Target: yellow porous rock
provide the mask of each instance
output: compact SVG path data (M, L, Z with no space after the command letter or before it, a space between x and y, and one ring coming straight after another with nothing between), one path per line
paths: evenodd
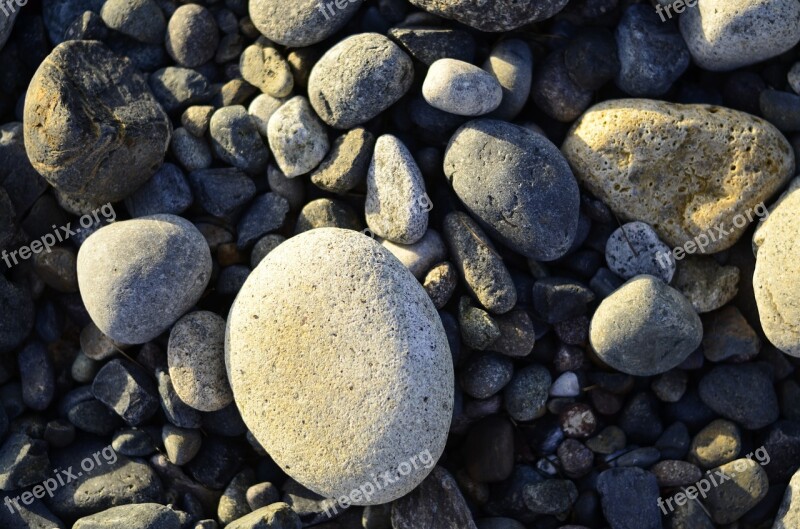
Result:
M610 100L590 108L572 127L562 147L562 151L582 185L612 208L621 221L639 220L651 224L663 240L673 246L683 246L700 235L705 247L695 252L714 253L732 246L753 220L759 220L754 208L771 197L794 174L795 160L791 145L776 128L764 120L745 113L717 106L676 104L644 99Z

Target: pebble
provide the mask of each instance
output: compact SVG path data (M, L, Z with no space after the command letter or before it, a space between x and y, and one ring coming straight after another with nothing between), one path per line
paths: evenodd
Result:
M301 529L302 525L299 517L286 503L278 502L257 510L243 517L233 521L226 526L227 529Z
M219 42L219 29L213 15L206 7L196 4L186 4L178 7L169 19L164 44L167 52L179 65L189 68L193 68L203 65L214 58Z
M50 287L60 292L71 293L78 291L77 268L77 256L75 251L70 248L62 247L55 247L43 253L36 254L33 259L33 263L34 269L39 277Z
M686 10L679 19L681 32L696 64L705 70L718 71L727 71L750 65L781 54L795 46L800 39L800 6L790 0L771 0L754 4L746 0L712 0Z
M319 117L329 125L338 129L349 129L369 121L399 100L409 89L413 80L414 67L411 58L389 39L377 33L362 33L344 39L328 50L314 66L309 77L308 90L310 102Z
M677 460L664 460L653 466L650 470L657 478L659 487L682 487L691 485L699 481L702 477L702 471L696 466L688 462Z
M350 0L336 4L321 4L316 0L302 0L290 3L285 3L278 0L251 0L248 9L253 25L268 39L285 46L302 48L322 41L341 30L359 8L364 0Z
M442 309L450 300L456 288L458 281L456 268L449 262L444 262L434 266L426 275L423 282L423 286L437 309L438 310Z
M526 486L523 492L525 504L532 512L539 514L551 514L553 515L567 512L571 509L578 497L578 490L571 480L549 479L538 483Z
M150 455L157 451L157 443L148 431L142 429L132 428L126 428L115 433L112 439L111 445L115 452L130 457L145 457Z
M256 193L256 185L244 172L236 168L209 168L192 171L189 175L189 181L194 196L200 206L211 215L218 217L225 217L232 214L242 206L250 202Z
M116 529L121 525L129 529L181 529L180 518L172 508L154 503L144 503L142 504L116 506L102 512L81 518L75 522L73 529Z
M678 292L652 276L642 275L632 279L601 303L591 321L590 338L593 349L604 362L615 369L635 376L649 376L663 373L678 366L700 345L703 334L701 321L689 302Z
M500 314L510 311L516 303L517 295L511 275L490 240L479 226L466 214L459 212L452 212L445 217L443 235L452 256L453 261L467 289L478 302L490 312Z
M681 422L675 422L664 430L662 434L656 442L655 445L661 453L663 458L681 459L685 457L689 449L691 439L688 432L687 426Z
M669 285L676 270L676 262L670 248L659 239L657 234L648 224L636 221L625 224L613 232L606 243L605 255L608 266L614 273L626 280L642 274L646 274L660 278Z
M171 128L167 115L154 98L141 74L127 61L122 60L98 41L68 41L55 48L39 67L28 89L35 97L26 97L24 115L26 151L34 168L62 193L97 204L124 199L150 178L162 163L169 143ZM91 120L83 113L86 108L104 109L93 113ZM50 112L54 104L62 110L56 113Z
M715 468L710 471L717 478L718 484L708 492L704 502L714 522L718 524L729 524L735 522L756 505L766 496L769 486L768 479L766 473L758 463L750 459L739 459ZM730 478L724 481L718 473L722 473Z
M591 472L594 466L594 454L586 445L574 439L567 439L558 446L557 455L565 475L573 479L582 477Z
M612 425L605 428L596 435L590 438L585 441L586 446L594 453L605 455L609 455L623 449L626 444L626 437L624 432L621 428Z
M269 482L262 482L249 487L246 492L246 499L249 506L253 511L272 504L278 502L280 498L280 494L278 488L273 484Z
M796 131L800 130L800 118L797 117L800 112L800 96L793 93L770 89L761 92L759 100L759 104L761 115L780 130L785 132Z
M183 113L181 117L181 121L182 127L196 137L201 138L205 135L209 127L211 117L215 110L213 106L207 105L195 105L187 108Z
M246 494L249 487L255 483L255 472L251 469L245 469L236 475L227 486L220 500L217 512L217 516L222 524L226 525L252 512L247 503Z
M369 131L362 127L356 127L336 138L324 160L320 164L310 175L312 182L321 189L335 193L343 194L348 192L365 182L373 155L376 139Z
M462 390L473 398L482 399L488 398L502 390L512 379L513 371L513 364L510 359L504 356L490 353L476 354L470 357L466 364L462 369L459 378L459 383ZM530 389L530 381L526 385Z
M595 298L594 293L579 282L569 279L554 277L545 277L535 282L532 291L534 308L540 317L548 323L554 324L579 317L586 313L588 304L592 303Z
M718 365L703 377L699 383L699 395L703 402L716 413L739 424L746 429L751 430L759 429L776 421L779 414L777 397L768 368L763 364L750 363L739 365Z
M584 89L576 83L569 74L565 60L565 50L559 50L546 57L542 65L537 69L533 79L531 91L531 101L549 117L562 122L571 122L583 113L590 105L593 99L592 91Z
M253 120L242 105L235 105L221 108L215 111L210 120L209 132L214 153L223 161L252 175L260 175L265 171L269 156L269 150L263 141Z
M107 0L100 11L100 15L106 26L123 34L141 42L153 44L160 44L163 40L166 27L166 22L162 11L154 0Z
M468 116L478 116L486 114L498 108L503 98L502 87L496 78L490 73L476 66L463 61L447 58L442 58L431 64L422 87L423 98L433 107L453 114Z
M651 388L658 399L664 402L677 402L681 399L685 392L689 381L687 372L676 369L662 374L651 383Z
M800 497L800 470L792 476L783 498L781 505L774 522L772 529L791 529L800 525L800 500L797 499Z
M29 486L42 481L48 477L50 461L48 455L47 443L38 439L34 439L23 433L16 432L10 434L4 441L0 451L0 490L8 491Z
M348 204L334 199L322 198L311 201L306 204L301 211L298 217L294 233L298 234L309 230L326 227L334 227L355 230L361 230L363 225L358 215Z
M191 105L208 101L212 95L208 79L197 71L187 68L170 66L153 72L148 78L148 84L157 101L161 104L165 111L171 114L181 111Z
M170 378L177 394L184 403L199 411L210 412L222 409L233 401L233 396L228 382L224 359L225 320L212 312L200 311L188 314L176 322L170 333L167 357Z
M274 234L268 234L261 238L254 246L251 253L251 260L250 264L252 269L255 269L258 265L269 253L286 240L282 235Z
M709 469L732 461L740 455L742 447L741 435L737 426L733 423L724 419L718 419L711 422L696 434L689 449L690 460L697 464L702 468Z
M125 205L132 218L143 217L158 214L167 214L178 215L190 207L193 201L193 197L186 177L179 167L170 163L164 163L148 181L134 193L125 200Z
M162 436L162 440L168 457L171 462L177 465L181 466L187 463L197 455L202 443L202 436L198 430L183 429L167 424L163 427Z
M146 421L155 414L159 406L157 387L141 368L130 362L123 360L115 359L106 364L97 374L92 385L92 393L96 399L110 407L131 426L138 426Z
M509 420L496 414L480 420L471 428L464 445L466 460L466 468L471 478L480 483L493 483L500 482L508 478L512 474L514 463L514 428Z
M276 230L283 225L290 208L289 203L285 198L275 193L270 192L257 197L252 201L250 206L240 219L237 228L238 236L237 245L239 249L245 249L262 237L268 232Z
M581 392L580 382L576 374L572 372L565 372L558 377L553 383L549 391L550 396L567 398L580 396Z
M800 451L800 426L796 421L781 419L767 429L762 448L755 451L756 460L764 464L764 468L771 482L786 483L800 466L800 461L797 456Z
M330 145L325 127L313 111L306 98L301 96L296 96L285 103L271 115L268 125L268 139L277 164L286 177L291 178L310 172L318 166L328 152Z
M443 241L438 232L432 229L428 229L424 234L423 237L413 244L399 244L383 238L380 243L383 247L390 251L417 279L421 279L425 278L427 273L435 264L443 261L447 256L447 250Z
M255 124L261 136L265 138L268 136L268 124L271 117L288 99L284 97L279 98L266 94L261 93L253 99L248 107L248 112Z
M226 349L226 366L236 402L250 430L271 455L295 479L326 497L339 497L362 484L364 472L398 471L396 465L425 448L436 458L441 454L451 420L453 377L449 349L441 321L421 285L390 253L368 237L342 229L318 229L293 237L267 256L250 276L236 300L229 316ZM428 468L404 469L402 478L375 494L370 503L390 501L409 492L426 476ZM305 314L310 326L301 335L286 334L284 322L296 319L298 314ZM385 398L395 401L392 423L386 423ZM271 365L275 376L265 380L256 366ZM320 369L332 358L340 369ZM375 384L363 385L363 375L366 371ZM314 385L295 385L308 377L314 378ZM324 454L317 449L322 443L332 449ZM421 346L426 355L409 354ZM333 306L345 307L344 312L327 310ZM289 377L292 381L292 392L285 389ZM369 278L386 278L380 281L365 281ZM343 438L342 431L354 432Z
M714 311L724 306L735 298L739 290L740 270L734 266L723 266L711 257L689 256L678 263L672 286L681 292L687 298L698 313L705 313Z
M514 0L499 0L490 4L480 4L467 0L409 0L413 5L443 18L451 19L484 32L502 32L517 29L530 23L550 19L567 5L567 0L546 0L542 2L530 3L525 2L521 3Z
M589 405L582 403L568 404L559 414L559 424L565 436L572 438L585 439L591 436L595 431L597 427L597 418Z
M643 99L606 101L589 109L574 125L561 148L579 180L589 191L612 208L620 219L642 221L652 226L666 244L675 247L686 245L686 253L714 253L728 248L741 236L750 221L734 224L734 217L745 214L767 199L786 182L792 173L792 149L781 134L766 121L734 110L700 105L683 105ZM663 171L664 166L675 167L673 176L666 178ZM701 251L697 245L705 242L700 235L710 240ZM732 197L727 201L718 200L721 195ZM714 228L723 226L721 234Z
M243 454L240 446L229 439L216 436L206 436L200 450L196 456L184 467L188 475L205 487L217 490L222 490L241 469Z
M162 410L163 410L168 422L178 427L185 428L199 428L201 424L201 417L199 411L191 407L182 400L178 395L167 369L163 367L158 367L155 372L157 381Z
M616 77L620 69L620 61L615 37L610 31L602 29L587 28L569 42L564 52L564 63L569 76L577 86L585 90L593 91L602 88L607 82Z
M713 362L721 362L727 360L742 362L754 358L759 352L761 348L760 340L754 330L735 306L729 305L709 315L704 321L703 353L707 359Z
M211 149L206 139L202 137L195 136L183 128L177 128L173 133L171 144L171 152L178 162L188 171L194 171L208 168L213 164L213 159Z
M511 417L516 421L530 421L544 415L546 411L545 407L552 381L550 373L544 366L532 365L517 370L504 390L504 397L505 407Z
M211 257L207 243L198 230L185 219L171 215L156 215L137 219L118 222L105 227L94 234L82 245L78 255L78 277L82 298L93 321L103 333L118 342L134 344L144 343L161 334L198 301L208 283L211 273Z
M239 66L243 79L260 90L263 94L277 98L284 98L290 95L294 87L294 79L289 65L276 48L272 46L263 44L259 41L245 48L240 58Z
M620 414L618 423L625 433L629 441L640 444L650 444L655 443L664 430L659 413L659 403L649 392L639 392L628 401Z
M524 357L531 353L535 343L536 337L536 332L533 322L527 312L523 310L515 310L504 314L495 316L494 319L497 324L500 334L489 346L489 350L495 351L511 357Z
M661 529L662 525L660 509L657 504L657 500L660 496L656 477L651 473L636 467L621 467L603 471L597 478L597 490L600 496L603 515L612 529ZM630 492L636 490L636 495Z
M391 509L391 528L396 529L416 529L420 527L425 527L431 529L445 529L449 527L457 527L461 529L476 529L470 510L454 478L442 467L436 465L425 480L415 490L394 502Z
M493 120L475 120L464 125L454 134L445 153L444 172L457 196L494 238L523 255L532 259L547 261L563 256L571 245L577 230L579 202L579 191L570 167L554 145L543 136L509 123Z
M16 348L28 335L33 327L35 318L33 301L27 288L19 286L0 275L0 311L5 315L0 321L0 353L6 353Z
M373 233L392 242L402 244L412 244L417 242L424 236L427 229L430 200L425 191L425 185L422 174L409 150L397 137L390 135L382 135L377 140L367 176L367 193L365 205L365 215L368 226Z
M509 121L513 120L522 110L529 97L532 82L533 60L530 48L526 42L518 39L509 39L498 42L492 49L489 56L483 64L483 69L495 77L501 86L502 92L502 100L500 104L489 116L494 119ZM472 60L464 58L467 63Z
M661 96L668 92L673 84L686 70L690 63L690 52L674 22L663 22L651 5L633 4L626 9L616 29L616 38L620 68L616 77L616 83L619 88L632 96L643 97Z
M431 27L395 27L388 30L388 36L399 43L414 58L426 65L430 66L438 60L446 58L454 59L468 63L472 63L475 57L476 45L475 41L471 34L465 31L455 29Z

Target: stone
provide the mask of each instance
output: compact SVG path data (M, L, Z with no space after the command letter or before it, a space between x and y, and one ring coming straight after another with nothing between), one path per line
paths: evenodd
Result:
M409 89L413 80L414 67L411 58L389 39L377 33L362 33L344 39L328 50L314 66L309 77L308 90L310 102L319 117L329 125L338 129L349 129L366 122L378 115L400 99Z
M468 116L478 116L486 114L498 108L502 101L503 95L502 87L496 78L490 73L472 64L454 59L444 58L436 61L429 68L422 89L422 94L425 100L433 107L453 114Z
M249 487L254 484L255 478L255 472L251 469L245 469L237 474L231 481L226 488L221 497L217 511L217 516L222 524L227 525L233 521L249 514L251 511L247 502L246 494Z
M128 529L181 529L180 519L172 508L154 503L145 503L132 505L122 505L108 509L102 512L81 518L75 522L72 529L115 529L121 527Z
M663 402L677 402L681 399L685 392L688 384L688 376L686 372L678 369L675 369L662 374L653 381L651 385L654 394Z
M255 269L258 265L269 253L286 240L282 235L274 234L268 234L261 238L254 246L251 253L251 259L250 264L252 269Z
M280 494L277 487L273 484L269 482L262 482L249 487L246 492L246 497L249 507L254 511L277 502L280 500Z
M171 126L167 115L156 101L142 76L128 60L118 57L98 41L68 41L56 47L39 67L29 86L31 96L25 99L24 122L25 146L33 167L58 190L77 199L84 199L95 204L122 200L148 180L162 164L170 140Z
M182 400L177 394L167 369L164 367L158 366L155 373L162 407L168 421L178 427L185 428L199 428L201 425L201 419L200 412L191 407Z
M590 340L593 349L604 362L615 369L635 376L649 376L663 373L678 366L700 345L703 335L701 321L689 302L678 292L652 276L642 275L631 279L613 294L601 302L591 321Z
M606 243L605 255L608 266L614 273L626 280L630 279L638 275L645 274L657 277L669 284L675 272L676 262L669 247L661 242L654 230L648 224L636 221L625 224L613 232Z
M468 290L477 301L490 312L502 314L511 310L517 302L517 292L511 276L502 259L498 254L490 240L479 226L466 214L459 212L452 212L445 217L443 229L444 238L450 250L453 261Z
M690 65L690 53L674 22L661 20L651 5L635 4L626 8L616 30L616 38L620 68L616 76L616 85L630 95L656 97L667 93L675 81L679 79Z
M524 357L531 353L535 343L536 333L533 322L527 312L523 310L515 310L505 314L495 316L494 319L497 324L500 333L499 337L488 346L489 350L495 351L511 357Z
M253 25L268 39L288 47L305 47L322 41L339 31L353 16L361 5L363 0L349 0L336 5L323 3L319 0L302 0L286 4L280 0L250 0L248 9Z
M200 206L211 215L218 217L224 217L232 214L241 207L250 202L256 193L256 186L253 180L241 170L231 166L231 168L211 168L192 171L189 175L189 181L195 198Z
M550 261L563 256L570 247L576 234L578 221L579 195L577 184L569 166L553 144L543 136L513 124L494 120L474 120L459 128L451 139L445 154L444 173L456 194L464 204L468 212L478 219L491 236L515 251L532 259Z
M781 54L795 46L800 39L800 6L790 0L770 0L753 3L746 0L704 0L695 7L686 10L679 19L681 32L696 64L705 70L726 71L753 64Z
M471 305L469 297L464 296L459 300L458 322L464 344L473 349L482 351L488 348L488 346L498 338L500 334L499 328L495 322L487 312Z
M451 356L441 321L425 291L408 270L378 243L359 233L340 229L316 229L293 237L268 254L248 278L230 312L226 337L226 364L237 407L251 432L277 463L304 486L324 496L338 498L362 484L365 476L389 470L397 479L360 504L386 503L411 491L431 471L407 459L426 450L434 462L442 452L452 416L454 387ZM274 376L263 379L262 366L269 365ZM363 384L364 372L376 383ZM305 318L306 326L295 326L298 318ZM387 398L390 403L394 412L387 413ZM321 454L319 446L331 448Z
M702 471L696 466L688 462L677 460L663 460L649 469L656 477L658 481L659 487L683 487L695 484L702 478Z
M137 365L125 360L115 359L106 364L97 374L92 385L92 393L96 399L105 404L112 409L131 426L141 425L154 415L159 408L158 393L156 386L145 371Z
M563 397L568 398L580 396L581 392L580 382L576 374L572 372L565 372L558 377L553 383L549 391L550 396L557 397Z
M421 172L409 150L397 137L390 135L382 135L377 139L367 176L367 193L365 205L365 215L368 226L373 233L394 243L411 244L418 242L425 234L428 224L428 214L431 203L425 191L425 183Z
M491 112L489 117L500 120L511 121L522 111L529 96L532 82L533 60L530 48L525 41L517 39L507 39L499 42L493 47L489 56L483 64L483 68L497 79L502 88L502 100L498 108Z
M609 81L615 78L620 68L619 56L615 37L610 31L602 29L586 28L582 32L571 40L565 49L564 60L567 73L576 85L582 89L592 91L600 89Z
M714 522L721 525L733 523L758 504L767 495L769 484L766 473L759 464L751 459L742 458L736 460L713 469L709 472L718 478L719 483L708 492L704 502ZM727 476L727 480L723 480L720 474Z
M185 219L171 215L154 215L137 219L113 223L101 229L86 240L78 253L78 279L82 298L93 321L102 332L115 341L132 344L146 343L166 330L199 300L209 282L212 265L209 247L200 232Z
M296 96L285 103L271 115L268 125L268 134L269 144L277 164L286 177L291 178L308 173L316 168L328 152L330 146L325 126L313 111L307 99L302 96Z
M153 44L160 44L163 40L166 27L166 22L162 11L154 0L107 0L100 11L100 15L106 26L138 41Z
M527 0L520 2L513 0L499 0L486 4L477 3L470 0L410 0L413 5L441 17L455 20L461 23L484 32L501 32L513 30L534 22L545 20L554 16L567 5L567 0Z
M494 415L482 419L472 426L470 430L464 445L467 472L472 479L480 483L494 483L504 481L512 474L514 463L514 429L512 423L502 416Z
M769 122L734 110L704 105L682 105L642 99L605 101L589 109L573 126L562 146L562 150L579 180L589 191L608 205L622 221L636 220L645 222L654 228L664 242L673 247L696 247L703 253L716 253L732 246L746 229L752 217L752 210L782 187L794 171L794 155L785 138ZM734 217L743 218L749 211L750 218L734 225ZM719 200L720 196L732 197L728 200ZM664 167L671 168L667 177Z
M211 149L207 141L204 137L197 137L182 127L174 130L170 146L171 153L184 168L189 171L194 171L208 168L213 164L213 159Z
M597 490L600 496L603 515L612 529L661 529L662 525L660 511L656 500L660 497L656 476L646 471L635 467L622 467L603 471L599 476L597 482ZM630 492L636 490L636 495Z
M593 98L593 92L578 85L569 74L565 58L565 50L558 50L546 57L543 63L537 68L533 78L530 96L531 101L548 116L558 121L566 123L572 122L577 118L591 105Z
M181 466L189 462L193 457L197 455L202 443L202 436L198 430L186 429L182 429L166 423L162 431L162 440L168 457L171 462L177 465Z
M268 134L268 122L271 117L288 99L288 97L277 98L267 94L261 93L253 99L248 107L248 112L252 118L258 130L262 137L266 138Z
M209 132L214 153L223 161L252 175L260 175L265 171L269 157L269 150L263 141L253 120L242 105L235 105L221 108L215 111L210 120Z
M737 426L733 423L724 419L717 419L709 424L696 434L692 441L689 451L690 460L706 470L732 461L738 457L742 448L741 435Z
M355 230L361 230L363 225L360 219L354 210L345 202L333 199L321 198L312 201L306 204L301 211L298 217L294 233L298 234L309 230L326 227L334 227Z
M40 482L49 477L50 460L48 456L48 447L46 442L38 439L34 439L23 433L16 432L9 435L4 441L0 451L0 490L8 491L29 486Z
M20 352L17 358L22 389L23 402L31 409L39 411L46 410L54 398L56 387L56 376L54 366L47 348L43 343L36 341L27 344Z
M375 136L363 127L356 127L343 134L335 139L326 157L310 175L312 182L321 189L341 194L346 193L364 182L372 159L375 143Z
M151 436L149 431L135 428L126 428L115 433L112 439L111 445L114 451L126 456L133 457L145 457L150 455L157 451L157 442Z
M184 174L177 166L165 162L146 184L125 200L126 206L132 217L142 217L157 214L169 214L178 215L187 209L194 202L191 190Z
M476 44L472 35L464 31L446 28L428 27L394 27L389 30L388 36L396 41L416 59L428 66L440 59L447 58L455 59L469 63L473 62L475 54Z
M269 192L254 199L249 208L242 216L237 227L238 236L237 245L240 249L247 248L268 232L279 229L284 223L290 208L288 201L277 193Z
M219 44L219 30L213 15L206 7L196 4L186 4L178 7L169 19L164 45L168 54L179 64L184 67L193 68L203 65L213 59Z
M800 525L800 496L800 470L792 476L783 498L781 505L771 529L791 529Z
M735 306L728 305L704 318L704 335L702 343L704 357L713 362L721 362L725 360L746 361L755 357L761 349L761 343L755 331Z
M396 529L416 529L423 526L429 529L447 529L455 526L461 529L476 529L472 515L462 494L454 478L442 467L436 466L427 478L423 481L421 485L409 494L392 503L391 514L391 528Z
M153 72L148 78L148 84L154 95L165 111L171 114L182 111L188 106L208 101L212 95L208 79L197 71L187 68L170 66Z
M447 256L447 250L443 241L438 232L432 229L428 229L420 240L412 244L400 244L384 239L380 240L381 245L392 253L400 262L404 264L417 279L423 279L431 268L437 263L444 261Z
M717 366L704 376L699 382L699 395L702 401L717 414L736 422L746 429L751 430L759 429L772 423L778 419L779 410L777 397L769 371L764 364L749 363L737 365L726 364Z
M423 286L427 292L437 309L442 309L448 303L452 296L458 283L457 272L454 266L449 262L443 262L433 267L424 278Z
M578 497L578 490L572 481L563 479L549 479L538 483L529 485L525 487L523 493L526 506L533 512L539 514L558 514L568 512L576 501Z
M240 58L239 66L243 79L260 90L265 94L277 98L283 98L290 95L294 87L294 81L290 66L275 47L257 42L245 48Z
M706 313L719 309L734 299L737 295L740 276L740 271L737 267L728 265L724 266L718 264L712 257L689 256L678 263L672 286L683 294L687 298L698 313Z
M209 105L196 105L188 108L184 111L181 117L181 121L182 127L195 136L199 138L203 137L209 129L210 119L214 112L214 107Z
M545 367L538 365L530 365L517 370L504 390L504 397L505 407L511 417L516 421L530 421L546 414L546 405L552 381L551 375Z
M226 525L226 529L301 529L302 525L299 517L290 506L282 502L278 502L254 511Z

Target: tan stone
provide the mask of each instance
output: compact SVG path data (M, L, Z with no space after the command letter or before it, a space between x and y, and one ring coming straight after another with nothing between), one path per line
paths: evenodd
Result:
M561 148L582 185L609 205L623 221L637 220L649 223L668 244L680 246L704 233L711 239L704 253L719 252L733 245L746 229L750 221L739 227L734 226L734 216L750 214L752 220L759 218L751 211L755 206L768 199L794 174L795 162L791 146L776 128L764 120L741 112L710 105L683 105L643 99L609 100L590 108L574 125ZM718 232L720 225L727 234Z

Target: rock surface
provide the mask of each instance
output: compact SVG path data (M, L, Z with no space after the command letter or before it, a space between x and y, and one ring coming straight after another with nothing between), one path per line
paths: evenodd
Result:
M284 46L303 47L322 41L340 30L361 6L363 0L350 0L333 5L323 0L300 0L289 2L281 0L249 0L249 11L253 24L265 37Z
M567 0L525 0L521 1L509 0L489 0L485 2L477 2L473 0L409 0L413 5L442 17L452 19L481 31L496 32L512 30L533 22L545 20L555 15L567 5Z

